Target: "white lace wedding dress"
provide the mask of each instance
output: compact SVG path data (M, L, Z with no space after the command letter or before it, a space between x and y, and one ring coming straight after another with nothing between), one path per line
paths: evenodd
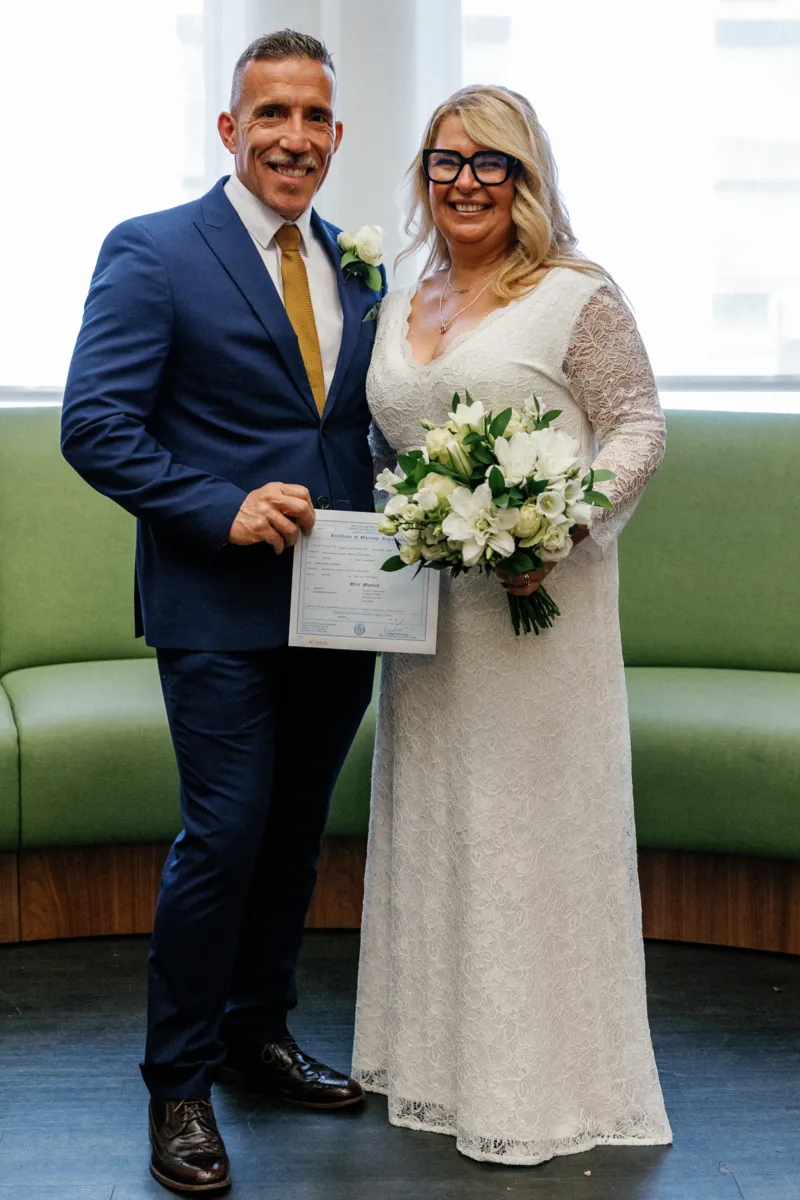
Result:
M454 1135L460 1151L478 1160L529 1165L601 1144L648 1145L671 1142L648 1029L632 802L628 721L617 609L617 560L615 540L663 453L664 425L651 370L632 317L616 293L596 277L563 268L552 270L532 293L489 316L427 367L415 362L406 338L412 291L396 291L383 304L367 390L374 417L390 447L399 452L422 444L421 417L444 422L454 393L465 389L497 412L536 391L548 407L564 410L556 425L580 439L585 463L612 468L618 477L604 488L616 504L613 513L595 509L593 532L551 575L546 585L564 614L543 635L514 637L502 585L473 571L453 581L443 573L436 656L384 655L374 776L353 1072L367 1090L388 1094L390 1120L396 1125Z

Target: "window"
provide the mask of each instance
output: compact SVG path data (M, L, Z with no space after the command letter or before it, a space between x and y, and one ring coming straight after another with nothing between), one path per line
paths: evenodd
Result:
M3 286L0 290L0 383L7 388L63 387L91 275L103 237L119 220L176 204L201 194L205 187L204 162L202 0L139 0L131 6L102 0L37 0L36 4L8 3L0 11L0 98L7 134L2 155L4 185L0 193Z
M546 5L520 0L463 0L463 82L497 81L528 95L553 143L564 194L582 250L608 268L631 299L657 372L680 386L726 386L796 390L790 407L800 408L800 194L800 0L608 0L603 4L572 0Z

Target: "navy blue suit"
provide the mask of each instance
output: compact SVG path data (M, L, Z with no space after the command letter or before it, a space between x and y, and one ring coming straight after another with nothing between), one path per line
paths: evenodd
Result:
M162 686L180 773L184 829L170 852L162 881L151 950L148 1043L142 1072L152 1093L167 1098L207 1096L227 1040L268 1041L284 1032L286 1012L295 1005L294 970L332 786L372 693L373 655L287 648L291 553L278 556L265 544L237 548L225 539L247 493L271 481L304 484L317 507L371 511L372 481L365 382L376 326L363 318L378 298L360 279L342 276L335 229L313 213L312 228L336 267L343 317L342 346L323 416L318 414L293 328L253 241L223 191L224 179L199 201L125 222L110 233L98 258L66 387L62 428L62 453L86 481L137 517L136 628L157 649Z

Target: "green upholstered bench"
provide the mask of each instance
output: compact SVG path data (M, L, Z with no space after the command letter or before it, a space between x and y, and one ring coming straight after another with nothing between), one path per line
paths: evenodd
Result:
M628 685L638 841L641 846L800 859L800 555L797 551L796 514L800 509L800 415L676 412L668 414L668 452L620 543L620 612Z

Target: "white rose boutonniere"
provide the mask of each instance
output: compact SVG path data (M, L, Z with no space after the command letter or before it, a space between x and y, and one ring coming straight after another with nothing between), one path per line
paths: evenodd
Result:
M341 265L343 273L361 278L369 289L379 292L383 290L383 279L378 268L383 258L383 228L376 225L364 225L355 234L344 231L338 235L338 244L342 252ZM380 300L365 315L364 321L377 319Z

